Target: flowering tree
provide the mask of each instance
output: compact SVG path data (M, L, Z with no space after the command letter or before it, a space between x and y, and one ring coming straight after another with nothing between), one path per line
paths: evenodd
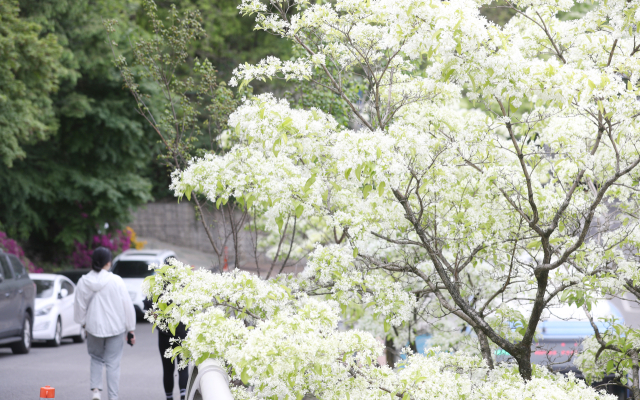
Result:
M597 4L579 19L563 20L558 17L575 6L573 0L522 0L505 2L516 14L503 28L488 22L478 12L483 0L434 1L348 0L316 5L304 0L278 1L244 0L239 7L243 14L256 14L257 26L289 40L306 55L286 62L270 57L255 65L239 65L230 84L243 86L256 79L308 80L335 94L351 111L355 121L349 129L318 109L297 109L269 94L249 98L229 118L235 145L223 156L208 154L174 173L172 186L177 196L199 193L218 205L232 198L266 221L265 229L280 236L288 221L321 221L327 231L337 231L335 243L316 246L301 277L281 276L266 282L242 273L216 275L189 271L178 264L162 267L146 285L156 304L155 323L172 329L181 320L191 326L188 337L175 352L185 361L216 357L253 390L236 389L238 397L292 398L311 391L323 398L439 398L511 398L595 398L599 395L568 378L552 377L531 365L530 354L539 321L555 306L568 302L589 308L596 293L611 287L615 271L631 268L625 249L634 248L639 232L633 213L640 160L638 120L640 113L636 32L638 1L611 0ZM433 352L424 357L410 354L397 372L373 362L381 350L373 335L358 330L336 331L339 316L354 304L369 309L386 331L430 318L455 318L471 330L481 357ZM492 352L497 346L511 355L518 369L494 365ZM367 87L360 100L348 94L353 80Z
M606 374L614 377L611 383L620 386L631 391L634 399L640 398L640 329L635 328L625 325L614 317L605 318L605 331L599 329L593 317L585 307L585 312L596 334L583 342L584 350L575 362L585 374L588 380L599 380ZM638 264L637 242L629 240L624 257L619 257L612 266L605 281L600 283L599 287L601 294L620 297L625 300L640 306L640 270Z

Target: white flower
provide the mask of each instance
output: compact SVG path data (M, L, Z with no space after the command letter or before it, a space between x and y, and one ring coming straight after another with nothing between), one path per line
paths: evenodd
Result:
M314 54L312 57L312 61L314 65L325 65L325 55L320 53L318 54Z

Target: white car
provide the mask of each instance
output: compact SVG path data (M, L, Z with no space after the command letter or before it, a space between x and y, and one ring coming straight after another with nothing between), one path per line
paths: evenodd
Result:
M113 261L111 271L122 278L126 285L130 296L135 308L138 318L142 318L145 310L144 301L145 297L142 293L142 283L146 277L154 274L154 271L149 269L149 265L153 264L162 265L168 262L168 259L177 257L172 250L134 250L130 249L125 251L117 256Z
M75 286L72 281L62 275L52 274L28 274L36 287L35 310L35 318L33 326L33 340L44 340L52 346L59 346L63 338L71 337L75 343L82 343L86 337L86 333L82 327L74 321L74 298Z

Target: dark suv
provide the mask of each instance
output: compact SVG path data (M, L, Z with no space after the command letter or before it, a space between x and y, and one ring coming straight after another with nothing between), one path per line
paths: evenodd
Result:
M34 311L35 286L24 266L15 255L0 251L0 346L10 346L14 354L23 354L28 353L31 347L33 315Z

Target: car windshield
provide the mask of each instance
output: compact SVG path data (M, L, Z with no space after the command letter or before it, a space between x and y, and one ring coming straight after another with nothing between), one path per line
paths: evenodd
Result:
M37 294L36 295L37 298L48 298L53 296L54 286L54 280L49 280L33 279L34 284L35 282Z
M113 273L122 277L123 278L143 278L154 274L154 270L149 270L148 263L143 261L119 261L114 268Z

